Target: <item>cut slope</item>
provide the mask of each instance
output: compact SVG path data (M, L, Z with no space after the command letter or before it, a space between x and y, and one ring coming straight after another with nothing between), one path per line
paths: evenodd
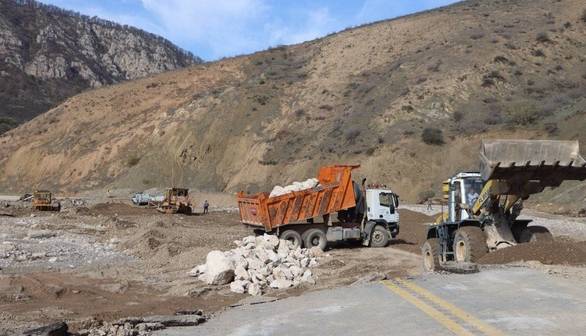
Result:
M1 186L13 191L39 186L73 191L79 189L129 187L138 189L175 184L210 190L236 191L243 189L252 192L314 176L320 165L332 163L361 163L359 174L391 186L406 200L416 200L420 191L439 190L441 181L460 169L477 169L479 143L481 138L557 138L586 140L582 91L586 88L586 45L580 42L586 31L586 24L579 16L585 6L581 0L557 1L467 1L442 9L345 31L319 40L159 75L153 77L84 93L0 138ZM443 145L428 145L421 140L424 128L441 129Z

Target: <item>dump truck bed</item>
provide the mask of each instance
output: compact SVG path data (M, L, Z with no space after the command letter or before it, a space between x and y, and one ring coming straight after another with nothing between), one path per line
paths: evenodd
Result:
M318 178L319 184L316 188L293 192L271 198L267 192L252 195L248 195L242 192L237 195L237 200L240 213L241 222L249 225L263 227L268 232L272 231L280 226L304 222L309 219L329 214L354 207L356 203L351 173L359 165L334 165L320 168Z

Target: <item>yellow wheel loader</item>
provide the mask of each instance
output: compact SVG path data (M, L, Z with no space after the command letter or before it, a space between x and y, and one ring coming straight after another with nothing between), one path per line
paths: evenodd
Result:
M532 221L517 219L523 207L523 201L549 187L556 188L565 180L577 180L581 181L586 179L586 162L579 152L579 145L577 141L531 140L488 140L482 142L480 157L480 172L461 172L443 183L444 198L447 202L447 212L443 213L428 227L427 239L422 248L424 269L430 271L437 270L454 263L474 263L488 252L526 242L552 240L552 234L544 227L527 225Z

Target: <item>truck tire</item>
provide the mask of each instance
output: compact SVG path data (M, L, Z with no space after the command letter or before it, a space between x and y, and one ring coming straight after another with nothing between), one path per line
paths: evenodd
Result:
M454 257L457 262L475 262L487 253L488 249L484 232L478 227L470 226L460 228L456 231L453 245Z
M386 247L388 244L390 239L389 237L390 233L388 231L384 226L380 225L376 225L373 229L371 234L370 245L372 247L380 248L382 247Z
M545 242L554 241L553 236L547 228L540 226L529 226L521 231L519 239L519 243L541 242Z
M305 238L304 239L304 247L309 249L318 246L321 250L325 250L327 243L327 239L326 234L322 230L313 228L308 230L304 233Z
M296 231L292 230L286 230L280 234L280 239L289 241L296 247L302 247L302 238L300 234Z
M426 240L422 247L423 267L425 272L432 272L437 271L441 269L440 260L440 244L438 238L431 238Z

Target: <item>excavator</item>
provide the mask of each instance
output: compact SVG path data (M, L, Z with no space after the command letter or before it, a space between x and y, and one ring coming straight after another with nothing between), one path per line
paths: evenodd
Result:
M422 247L423 265L426 271L445 269L451 265L474 263L488 253L493 251L522 243L553 240L551 233L545 227L529 225L532 221L517 219L523 207L523 202L534 194L540 193L546 188L557 188L564 180L586 181L586 161L580 154L578 141L536 140L486 140L481 143L480 172L460 172L443 183L444 198L447 202L447 211L440 214L434 223L428 226L427 239Z

